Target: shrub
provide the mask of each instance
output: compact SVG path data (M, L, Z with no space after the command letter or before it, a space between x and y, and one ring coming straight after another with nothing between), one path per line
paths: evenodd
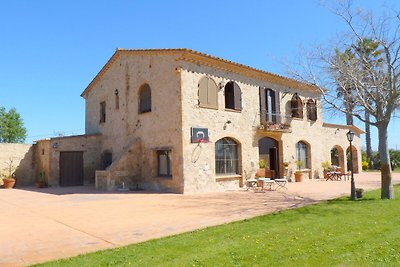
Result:
M362 170L364 170L364 171L368 169L369 167L369 163L367 161L363 160L362 163Z

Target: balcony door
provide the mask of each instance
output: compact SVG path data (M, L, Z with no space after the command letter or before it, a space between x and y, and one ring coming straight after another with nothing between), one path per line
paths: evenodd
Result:
M279 102L277 98L277 94L274 90L267 88L260 87L260 105L261 123L280 123L279 116L278 108Z

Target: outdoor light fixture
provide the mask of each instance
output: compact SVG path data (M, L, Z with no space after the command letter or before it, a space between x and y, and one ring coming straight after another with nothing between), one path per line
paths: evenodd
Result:
M232 123L231 120L227 120L224 124L223 129L226 130L227 126L227 124L231 124Z
M350 150L351 174L351 199L353 200L357 200L355 185L354 178L353 163L352 146L352 141L354 140L354 136L355 134L353 131L349 130L346 134L348 140L350 144Z
M346 133L348 141L351 143L353 141L355 133L352 131L350 130Z
M117 97L119 93L118 89L115 89L115 92L114 92Z

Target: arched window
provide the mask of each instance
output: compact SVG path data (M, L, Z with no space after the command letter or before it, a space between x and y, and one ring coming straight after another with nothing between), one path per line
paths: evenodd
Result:
M214 108L218 109L218 88L215 82L212 78L206 76L201 78L198 85L199 91L198 90L199 100L199 106L204 107Z
M151 112L151 89L149 85L148 84L144 84L140 87L139 92L139 113Z
M301 98L299 97L297 93L295 93L292 98L290 104L291 102L291 109L292 117L297 118L303 118L303 106Z
M309 99L307 102L307 118L312 121L316 121L317 119L317 113L316 100Z
M305 164L303 166L306 168L310 168L309 150L308 146L305 142L301 141L299 141L296 145L296 157L297 161L301 161Z
M241 90L238 84L232 81L229 81L225 86L224 95L225 93L225 108L227 109L242 110L241 95Z
M239 174L239 170L238 145L235 141L230 138L226 138L219 139L215 144L215 166L216 174Z

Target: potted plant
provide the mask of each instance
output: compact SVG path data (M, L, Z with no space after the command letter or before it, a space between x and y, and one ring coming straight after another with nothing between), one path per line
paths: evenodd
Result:
M287 177L288 171L289 167L288 169L289 163L290 162L283 162L284 170L284 177Z
M265 171L266 163L264 159L260 159L259 162L259 167L256 172L255 176L257 180L261 177L265 177ZM257 186L262 186L262 181L257 181Z
M10 189L14 187L16 182L15 175L15 169L16 169L13 163L13 161L11 158L7 164L8 165L3 171L5 172L2 174L3 178L3 182L4 188Z
M40 174L39 175L37 180L36 181L36 187L39 188L43 188L47 187L47 183L45 177L45 173L46 172L42 171L38 173Z
M324 179L325 179L329 178L327 177L327 173L330 171L331 165L329 161L323 161L321 164L322 169L323 167L323 173Z
M301 169L304 165L304 162L300 160L298 161L296 161L296 166L297 164L298 169L294 174L295 178L295 182L302 182L304 178L304 174L301 170Z

